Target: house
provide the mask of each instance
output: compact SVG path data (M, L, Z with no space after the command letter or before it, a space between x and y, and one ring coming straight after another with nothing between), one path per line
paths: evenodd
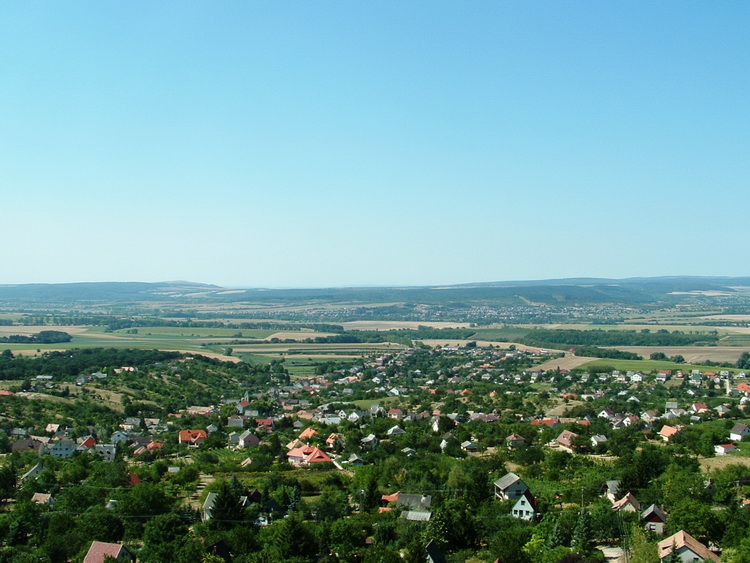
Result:
M716 454L717 455L725 455L730 454L736 452L738 448L733 444L721 444L713 446Z
M31 499L31 501L37 504L45 505L50 506L54 504L54 500L51 494L45 493L34 493Z
M609 499L612 504L616 503L617 496L620 486L620 480L610 480L605 482L605 491L604 496Z
M737 423L731 428L729 436L730 440L737 441L743 441L746 436L750 435L750 428L746 425L741 423Z
M13 452L19 452L21 453L29 451L39 451L39 450L43 443L42 441L32 437L33 438L24 438L17 440L12 444L11 448Z
M345 446L344 441L341 435L337 433L331 433L326 440L326 447L331 448L335 448L339 447L342 448Z
M66 439L59 439L61 440L52 441L45 444L40 447L40 454L48 454L59 459L66 459L73 456L76 450L75 444L71 441Z
M129 438L129 432L122 430L117 430L113 432L110 438L110 442L116 445L121 442L126 442Z
M108 556L119 562L124 561L134 561L133 555L121 544L93 541L83 560L83 563L103 563Z
M275 428L275 424L273 420L269 418L256 418L255 420L257 428L263 428L269 431L273 431Z
M600 445L606 444L608 440L606 436L602 435L593 435L590 440L592 445L592 447L596 447Z
M662 536L664 533L667 517L667 516L659 507L652 503L641 515L641 520L646 523L644 526L647 531L651 531Z
M692 412L697 413L705 412L709 410L708 409L707 404L698 402L692 404L691 407Z
M31 479L34 479L45 469L42 463L37 463L28 471L20 477L21 482L25 482Z
M476 452L478 449L477 445L474 442L470 441L463 441L460 446L463 451L470 452Z
M243 416L239 415L232 415L228 417L226 426L229 428L243 428L245 420Z
M95 438L90 435L83 437L78 439L77 444L78 442L77 449L79 451L84 451L86 452L92 450L97 443Z
M719 405L714 409L718 416L722 417L724 416L732 410L728 407L724 405Z
M681 431L681 428L667 425L663 425L662 429L658 433L662 438L666 442L668 442Z
M501 478L494 482L495 492L495 496L502 500L518 500L528 488L528 487L516 473L509 472Z
M380 500L386 504L394 502L397 507L401 507L419 511L430 509L432 497L430 495L408 494L397 492L390 495L383 495Z
M332 461L329 455L316 447L310 446L304 446L291 449L287 454L287 459L290 464L297 466L304 465L308 465L312 463L330 463Z
M303 462L304 464L319 463L331 463L332 461L329 455L325 452L316 447L306 456Z
M299 436L299 439L303 441L308 441L316 435L318 434L317 430L311 427L309 427L304 430L303 430Z
M662 563L669 561L673 552L676 552L679 558L682 562L707 561L714 561L718 563L720 560L718 556L707 548L707 547L684 531L680 531L658 543L659 558Z
M386 433L389 436L395 436L402 435L406 433L400 426L396 425L389 429Z
M237 445L241 448L255 447L259 445L260 441L259 437L254 434L249 430L246 430L238 436L238 440Z
M571 449L575 448L573 441L579 437L579 435L569 430L564 430L555 440L558 444L562 446Z
M401 420L403 417L403 412L401 409L395 408L390 408L387 413L387 417L396 420Z
M631 512L640 513L640 504L637 500L632 493L627 493L623 498L613 504L612 509L618 512Z
M431 517L431 512L419 511L414 511L406 510L401 513L400 518L413 522L428 523Z
M375 435L371 433L371 434L360 440L360 443L363 448L368 448L373 449L377 446L378 440Z
M116 455L116 446L113 444L96 444L94 447L94 451L100 456L103 461L108 462L114 462Z
M507 447L510 449L521 447L525 445L525 441L524 437L515 433L510 435L506 439Z
M527 488L512 508L511 515L514 517L529 521L533 521L537 515L537 501Z
M198 446L202 444L207 438L207 434L205 430L183 430L179 432L178 437L178 444L186 444L189 446Z

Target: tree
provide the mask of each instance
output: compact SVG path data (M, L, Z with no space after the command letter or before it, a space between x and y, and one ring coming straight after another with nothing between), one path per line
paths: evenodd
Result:
M633 524L630 531L629 544L629 563L659 563L657 544L649 542L642 528L637 524Z
M246 517L245 510L242 500L236 485L234 486L229 482L224 481L219 484L211 511L211 522L214 527L223 529L227 529L245 521Z
M5 464L0 470L0 501L3 501L14 496L17 479L17 475L15 469L9 464Z
M160 563L164 561L192 561L201 560L203 555L201 545L195 538L189 535L188 525L174 512L156 516L145 525L143 538L144 546L138 556L138 560L144 563Z

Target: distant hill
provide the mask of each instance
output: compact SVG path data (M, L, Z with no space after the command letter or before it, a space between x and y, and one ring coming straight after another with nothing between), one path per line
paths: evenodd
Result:
M339 303L367 304L394 303L463 306L500 305L511 306L534 305L566 306L585 305L651 306L694 301L716 300L750 302L750 277L674 277L613 279L585 278L527 281L487 282L446 286L291 289L251 289L225 288L214 285L182 281L153 283L133 282L108 282L0 285L0 307L7 310L22 307L69 307L77 305L144 303L234 303L245 302L267 304L318 303L322 304Z

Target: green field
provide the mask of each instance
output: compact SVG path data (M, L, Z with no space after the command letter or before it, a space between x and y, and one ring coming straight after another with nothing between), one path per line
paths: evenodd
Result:
M139 327L135 329L122 329L114 331L111 334L124 337L136 336L147 336L159 339L190 338L226 338L249 339L263 339L277 332L273 330L253 329L197 328L163 327ZM129 334L128 330L137 330L137 334ZM98 331L99 327L92 329Z
M530 331L529 329L521 327L502 327L500 328L480 328L476 329L476 334L471 338L477 340L498 341L515 342L519 339L527 335Z

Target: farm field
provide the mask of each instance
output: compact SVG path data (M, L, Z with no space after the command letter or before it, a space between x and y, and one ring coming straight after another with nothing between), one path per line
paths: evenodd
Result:
M625 360L606 358L601 359L596 359L583 365L584 368L597 369L605 368L622 371L627 371L648 372L662 370L681 371L685 372L694 369L698 369L702 371L716 371L722 369L730 369L730 371L739 371L735 368L723 368L699 364L676 363L668 361L650 360Z
M341 323L345 330L360 330L364 331L379 330L383 331L405 329L416 329L420 326L426 326L439 329L446 328L469 328L471 323L465 322L423 321L386 321L368 320L366 321L353 321Z
M619 346L615 349L635 353L646 359L653 353L661 352L670 357L677 355L682 355L685 359L687 363L696 364L700 364L707 361L718 362L736 362L743 352L750 352L750 346L739 346L735 347L723 346L676 346L672 347L646 346Z
M564 357L551 359L539 365L534 369L541 370L546 370L546 371L559 369L564 370L572 370L589 363L598 360L598 358L579 356L575 356L567 353Z

